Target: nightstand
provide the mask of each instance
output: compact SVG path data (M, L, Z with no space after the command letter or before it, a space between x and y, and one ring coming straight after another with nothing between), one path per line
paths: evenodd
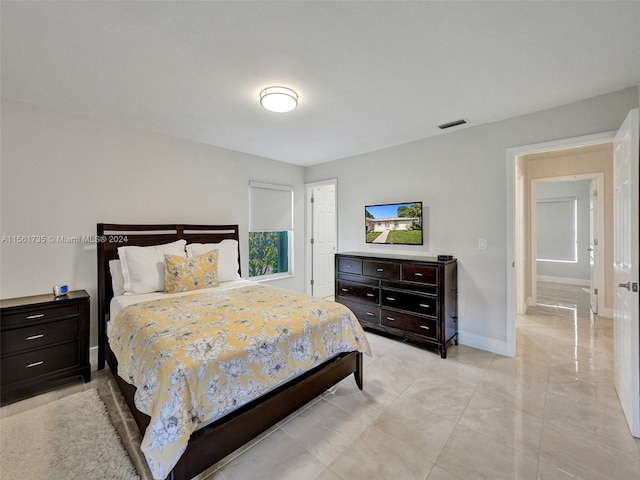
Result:
M89 347L90 297L85 290L77 290L57 298L50 294L32 296L0 300L0 405L11 403L54 388L82 376L85 382L89 382L91 377L91 367L89 361Z

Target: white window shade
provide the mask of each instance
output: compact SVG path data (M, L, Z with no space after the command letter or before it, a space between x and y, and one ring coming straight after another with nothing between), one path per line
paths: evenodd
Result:
M293 231L293 187L268 184L254 182L250 182L249 217L249 231L256 232L270 232Z
M537 239L537 260L542 261L569 262L573 263L577 262L577 203L576 198L557 198L555 199L538 199L536 205Z

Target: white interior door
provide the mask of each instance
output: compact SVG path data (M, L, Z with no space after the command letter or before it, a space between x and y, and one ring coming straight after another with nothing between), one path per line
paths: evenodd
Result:
M614 278L615 282L614 303L614 365L616 389L632 435L640 438L640 343L638 281L640 255L639 250L639 197L638 180L640 122L638 108L630 112L614 139Z
M594 314L598 314L598 275L599 251L597 234L598 218L598 208L596 184L596 180L594 178L590 184L590 194L589 198L590 206L590 243L589 247L590 269L590 303L591 309Z
M312 190L311 220L312 228L311 242L312 256L312 295L318 297L327 297L334 296L334 256L336 252L337 235L336 222L336 189L335 184L314 186Z

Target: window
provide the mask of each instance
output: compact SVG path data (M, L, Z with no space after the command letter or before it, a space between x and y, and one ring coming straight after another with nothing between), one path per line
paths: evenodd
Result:
M250 182L249 221L249 277L255 279L264 279L292 275L293 271L292 265L293 215L293 187Z
M537 199L536 207L537 239L537 260L547 262L577 263L577 197L567 198Z

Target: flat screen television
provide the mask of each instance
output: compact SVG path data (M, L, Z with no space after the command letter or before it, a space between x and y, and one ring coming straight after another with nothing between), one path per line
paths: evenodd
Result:
M366 243L371 244L419 245L423 245L422 202L408 202L365 206L365 225Z

